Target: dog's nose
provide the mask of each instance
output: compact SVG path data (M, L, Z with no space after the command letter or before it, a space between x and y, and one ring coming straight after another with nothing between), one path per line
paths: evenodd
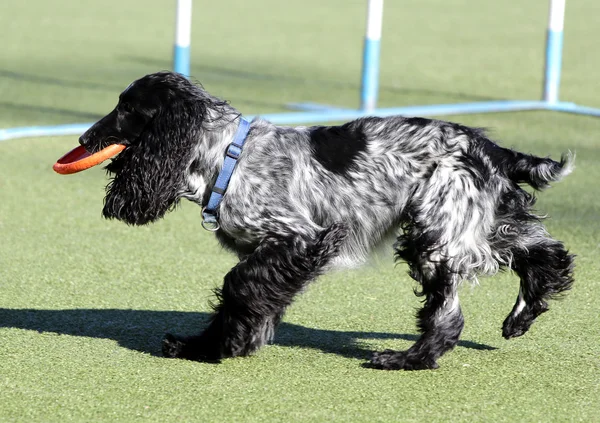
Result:
M85 147L87 139L86 139L84 135L83 135L79 137L79 141L80 145Z

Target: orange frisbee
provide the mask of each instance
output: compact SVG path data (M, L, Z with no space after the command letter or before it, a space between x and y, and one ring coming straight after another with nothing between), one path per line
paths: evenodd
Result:
M114 156L126 148L125 146L120 144L113 144L93 154L88 153L83 146L78 146L60 158L53 166L54 171L60 174L70 174L79 172L93 167Z

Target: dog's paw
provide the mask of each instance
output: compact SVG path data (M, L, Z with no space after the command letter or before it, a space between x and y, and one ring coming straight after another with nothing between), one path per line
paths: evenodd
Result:
M220 363L220 355L215 351L210 351L203 347L199 337L182 337L170 334L167 333L162 341L162 352L164 357L169 358L175 358L214 363Z
M405 351L386 350L382 352L375 352L372 357L369 363L366 364L367 367L385 370L415 370L436 369L439 367L435 360L415 356Z
M527 306L518 314L516 316L512 313L508 316L503 323L502 330L502 335L505 339L509 339L521 336L525 334L538 316L548 310L548 306L545 302L541 301L531 307L532 306Z
M509 315L503 323L502 330L502 335L505 339L509 339L522 336L527 332L532 322L533 321L526 321L522 319L518 319L511 315Z

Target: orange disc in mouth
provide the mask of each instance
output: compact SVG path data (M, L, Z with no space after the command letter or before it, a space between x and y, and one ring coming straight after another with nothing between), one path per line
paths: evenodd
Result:
M93 167L114 156L125 149L125 145L117 144L113 144L93 154L88 153L83 146L78 146L57 160L53 167L54 171L60 174L70 174L79 172Z

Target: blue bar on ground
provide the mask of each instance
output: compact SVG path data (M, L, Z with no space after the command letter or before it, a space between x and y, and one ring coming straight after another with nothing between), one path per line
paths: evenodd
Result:
M396 115L413 116L437 116L461 114L505 112L531 110L548 110L595 116L600 117L600 109L580 106L573 103L563 102L550 103L542 101L492 101L486 102L414 106L375 109L370 111L336 108L319 107L316 111L307 112L277 113L259 115L264 119L276 124L286 124L290 125L345 121L367 116L379 116L383 117ZM14 128L0 130L0 141L17 138L50 136L79 135L88 129L93 123L78 124L51 126L41 126ZM254 115L247 115L246 119L254 119Z
M568 113L586 115L600 117L600 109L582 106L573 103L565 102L558 102L553 104L548 104L546 108L549 110Z
M82 124L71 124L51 126L43 126L21 127L4 129L0 130L0 141L18 138L49 136L80 135L93 125L93 123L84 123Z
M514 111L542 109L544 108L545 103L541 101L494 101L488 102L415 106L374 109L370 111L338 108L328 109L317 108L316 111L299 113L285 113L265 114L260 116L276 124L289 124L316 123L342 121L353 119L366 116L390 116L394 115L417 116L435 116L459 114Z
M355 110L353 109L339 107L331 105L327 105L316 103L312 103L308 102L306 103L291 103L286 105L287 108L298 110L316 112L320 111L323 112L327 112L337 110L337 111L342 110L346 111L351 110Z

